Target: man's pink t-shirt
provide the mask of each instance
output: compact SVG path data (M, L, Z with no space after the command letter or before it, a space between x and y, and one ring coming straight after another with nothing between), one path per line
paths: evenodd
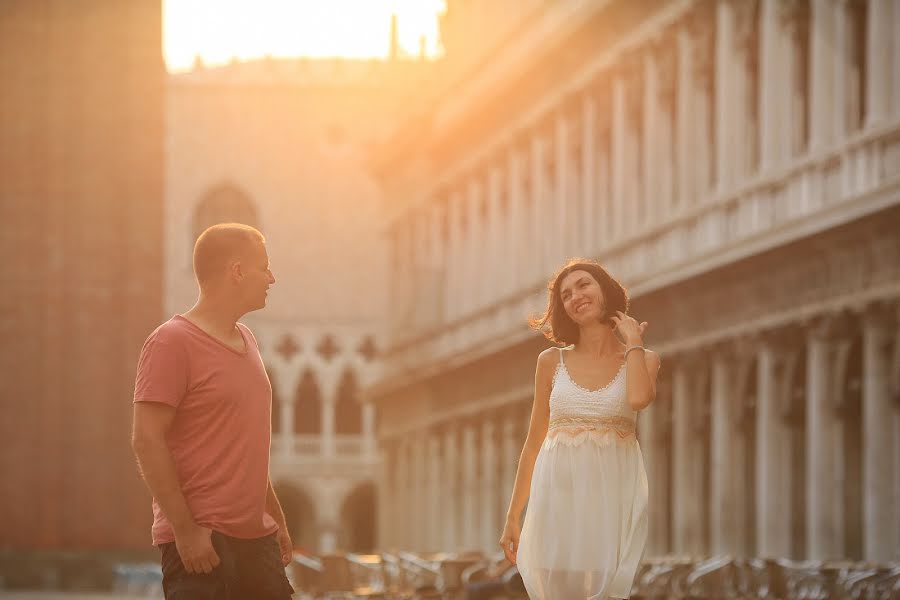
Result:
M229 536L246 539L263 537L277 530L276 522L265 511L268 482L272 390L254 336L244 325L238 324L246 350L238 352L208 334L184 317L177 315L153 331L144 344L137 369L134 402L159 402L175 407L176 412L166 440L174 461L184 497L196 523ZM154 545L175 541L171 525L154 498L152 536Z

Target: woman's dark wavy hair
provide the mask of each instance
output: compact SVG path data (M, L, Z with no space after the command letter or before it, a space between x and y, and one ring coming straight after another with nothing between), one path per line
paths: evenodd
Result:
M627 313L629 301L626 289L619 281L614 278L597 262L589 259L577 258L569 261L555 274L548 284L548 303L543 315L528 320L531 327L542 332L551 341L564 346L579 342L580 328L566 313L560 294L560 286L563 279L573 271L582 270L590 274L600 284L605 304L605 311L602 321L614 328L614 324L610 318L617 310Z

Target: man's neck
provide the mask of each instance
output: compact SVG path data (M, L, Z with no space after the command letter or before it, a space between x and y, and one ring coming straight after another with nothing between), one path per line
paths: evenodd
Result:
M242 315L232 308L223 305L201 295L193 307L182 315L214 336L224 338L231 336L235 329L236 323Z

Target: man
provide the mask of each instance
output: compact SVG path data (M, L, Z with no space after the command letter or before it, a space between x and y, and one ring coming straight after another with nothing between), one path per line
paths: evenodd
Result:
M199 299L189 311L162 324L147 339L141 353L136 378L132 443L142 474L154 498L152 539L160 549L166 599L289 599L292 593L283 568L291 559L292 547L284 516L268 475L271 428L271 387L252 332L237 320L248 312L265 307L268 287L276 281L270 269L263 235L253 227L237 224L220 224L205 230L196 241L193 257L194 272L200 288Z

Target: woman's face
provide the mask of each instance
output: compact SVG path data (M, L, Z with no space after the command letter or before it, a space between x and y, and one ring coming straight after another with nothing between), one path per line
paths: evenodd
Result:
M560 297L567 315L577 324L581 325L600 320L605 312L605 303L601 287L595 278L585 270L575 270L565 275L560 284Z

